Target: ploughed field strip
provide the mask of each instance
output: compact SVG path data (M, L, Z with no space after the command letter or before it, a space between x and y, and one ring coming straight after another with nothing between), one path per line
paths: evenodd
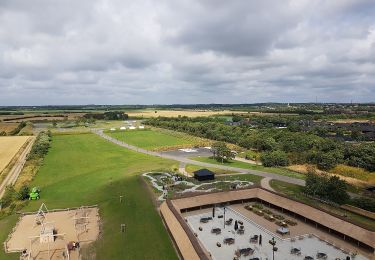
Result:
M20 259L36 259L40 260L49 259L80 259L80 247L85 246L97 239L99 234L99 214L97 206L83 207L71 209L48 210L44 203L37 212L27 213L22 214L12 232L5 241L4 246L6 253L21 252Z
M258 258L259 259L272 259L272 245L268 242L275 238L277 250L275 254L276 259L288 259L292 260L303 259L309 256L319 260L318 255L323 259L344 259L351 254L340 247L328 243L313 234L300 235L295 237L285 238L281 235L264 228L238 212L231 207L226 207L224 220L224 208L220 207L215 209L215 217L212 217L212 210L208 210L208 212L195 214L186 216L187 223L205 249L210 253L213 259L232 259L236 256L240 259ZM362 255L356 255L356 260L369 259ZM235 222L239 223L237 231L235 229Z

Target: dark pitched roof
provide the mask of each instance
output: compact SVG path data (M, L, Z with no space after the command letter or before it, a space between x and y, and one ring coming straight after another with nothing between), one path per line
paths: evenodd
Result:
M194 175L199 176L211 176L215 174L215 173L207 169L201 169L196 171L195 170Z

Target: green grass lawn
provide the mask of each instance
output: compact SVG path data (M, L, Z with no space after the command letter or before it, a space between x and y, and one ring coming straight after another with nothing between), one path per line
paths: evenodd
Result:
M251 164L244 162L233 160L231 160L227 162L222 163L211 157L193 157L189 159L191 159L202 162L215 164L228 166L241 168L253 170L257 170L267 172L283 175L300 179L305 179L305 175L300 173L295 172L284 168L270 167L263 167L265 166Z
M326 210L333 213L341 216L346 215L348 219L349 219L368 228L368 229L375 232L375 222L367 218L362 216L343 209L326 204L314 199L307 197L303 194L303 187L298 185L292 184L277 180L272 179L270 183L271 187L276 191L280 193L284 194L293 199L301 201L312 206L318 207Z
M41 188L41 200L31 202L22 210L26 211L37 210L41 203L45 202L49 209L98 204L103 228L101 238L89 248L83 251L87 254L85 259L92 259L94 255L98 259L178 259L168 235L156 210L145 186L139 174L146 171L168 169L176 166L176 162L133 152L108 142L93 134L82 134L80 135L57 135L53 136L52 146L41 168L32 184ZM0 238L3 242L13 226L17 217L13 215L0 220ZM18 254L6 255L1 249L0 259L18 259ZM126 223L126 233L120 233L120 223ZM125 199L123 203L119 203L119 195L123 195Z
M142 148L152 150L157 148L166 147L177 147L186 145L191 146L197 143L194 137L190 138L184 134L177 133L173 134L166 131L162 131L147 129L143 130L133 130L110 132L105 132L109 135L119 140L132 145Z
M198 170L203 169L207 169L217 174L229 174L236 173L238 172L225 170L223 169L213 168L209 168L196 165L188 164L185 167L186 172L191 173L192 173Z

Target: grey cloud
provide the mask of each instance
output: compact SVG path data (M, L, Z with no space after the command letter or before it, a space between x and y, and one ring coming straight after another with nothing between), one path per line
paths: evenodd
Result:
M194 103L235 103L277 101L294 102L314 101L316 95L322 101L375 101L375 5L372 0L312 1L305 0L227 1L206 0L156 1L148 0L133 1L111 0L58 1L42 0L27 1L17 0L2 0L0 6L0 105L74 104L103 103L113 104Z

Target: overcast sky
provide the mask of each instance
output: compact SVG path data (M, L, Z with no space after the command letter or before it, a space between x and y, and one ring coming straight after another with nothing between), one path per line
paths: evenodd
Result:
M186 0L138 0L134 1L116 0L107 1L87 0L0 0L0 105L93 104L160 104L183 103L243 103L266 102L314 102L316 98L321 102L375 102L375 0L264 0L260 1L242 0L208 0L204 1Z

